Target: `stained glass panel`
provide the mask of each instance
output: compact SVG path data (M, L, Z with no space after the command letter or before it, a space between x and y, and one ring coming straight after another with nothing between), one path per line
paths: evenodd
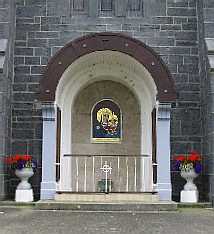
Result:
M121 116L120 109L117 104L110 100L102 100L101 102L97 103L92 112L92 141L98 143L109 143L120 142L121 140Z

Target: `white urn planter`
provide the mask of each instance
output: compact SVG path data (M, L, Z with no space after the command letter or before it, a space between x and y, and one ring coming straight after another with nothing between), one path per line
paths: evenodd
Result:
M16 190L15 199L16 202L29 202L33 201L33 191L29 182L28 181L29 178L33 176L34 173L32 168L24 168L20 169L16 169L15 173L16 175L21 181L18 185Z
M193 167L193 169L185 170L181 170L181 176L188 182L184 185L184 189L181 192L181 202L188 203L197 203L198 201L198 191L197 187L194 183L194 179L198 176Z

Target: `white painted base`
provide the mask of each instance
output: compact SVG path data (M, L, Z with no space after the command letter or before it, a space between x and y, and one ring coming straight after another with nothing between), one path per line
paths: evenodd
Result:
M198 191L186 191L182 190L181 193L181 197L180 201L184 203L197 203L198 201Z
M17 188L15 196L15 201L18 202L32 202L33 200L33 191L32 189L24 190L18 190Z

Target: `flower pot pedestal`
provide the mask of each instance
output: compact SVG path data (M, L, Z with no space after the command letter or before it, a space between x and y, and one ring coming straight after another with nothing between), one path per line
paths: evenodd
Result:
M198 191L187 191L183 190L182 189L181 194L180 202L187 203L197 203L198 201Z
M15 201L18 202L32 202L33 200L33 191L29 182L28 181L28 180L34 173L32 168L23 168L20 170L17 169L15 172L16 176L20 178L21 182L18 184L15 195Z
M18 202L32 202L33 200L33 191L32 189L28 190L18 190L17 188L15 196L15 201Z
M181 171L181 175L187 182L184 186L184 190L181 191L180 202L187 203L197 203L198 201L198 191L196 186L193 181L198 175L195 171L194 169L190 169L192 170L185 171Z

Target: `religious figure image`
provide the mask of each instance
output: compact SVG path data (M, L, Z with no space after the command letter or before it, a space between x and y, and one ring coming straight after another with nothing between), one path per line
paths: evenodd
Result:
M106 100L102 101L96 105L93 111L93 141L96 142L116 142L120 141L120 110L118 106L113 102L109 100Z

